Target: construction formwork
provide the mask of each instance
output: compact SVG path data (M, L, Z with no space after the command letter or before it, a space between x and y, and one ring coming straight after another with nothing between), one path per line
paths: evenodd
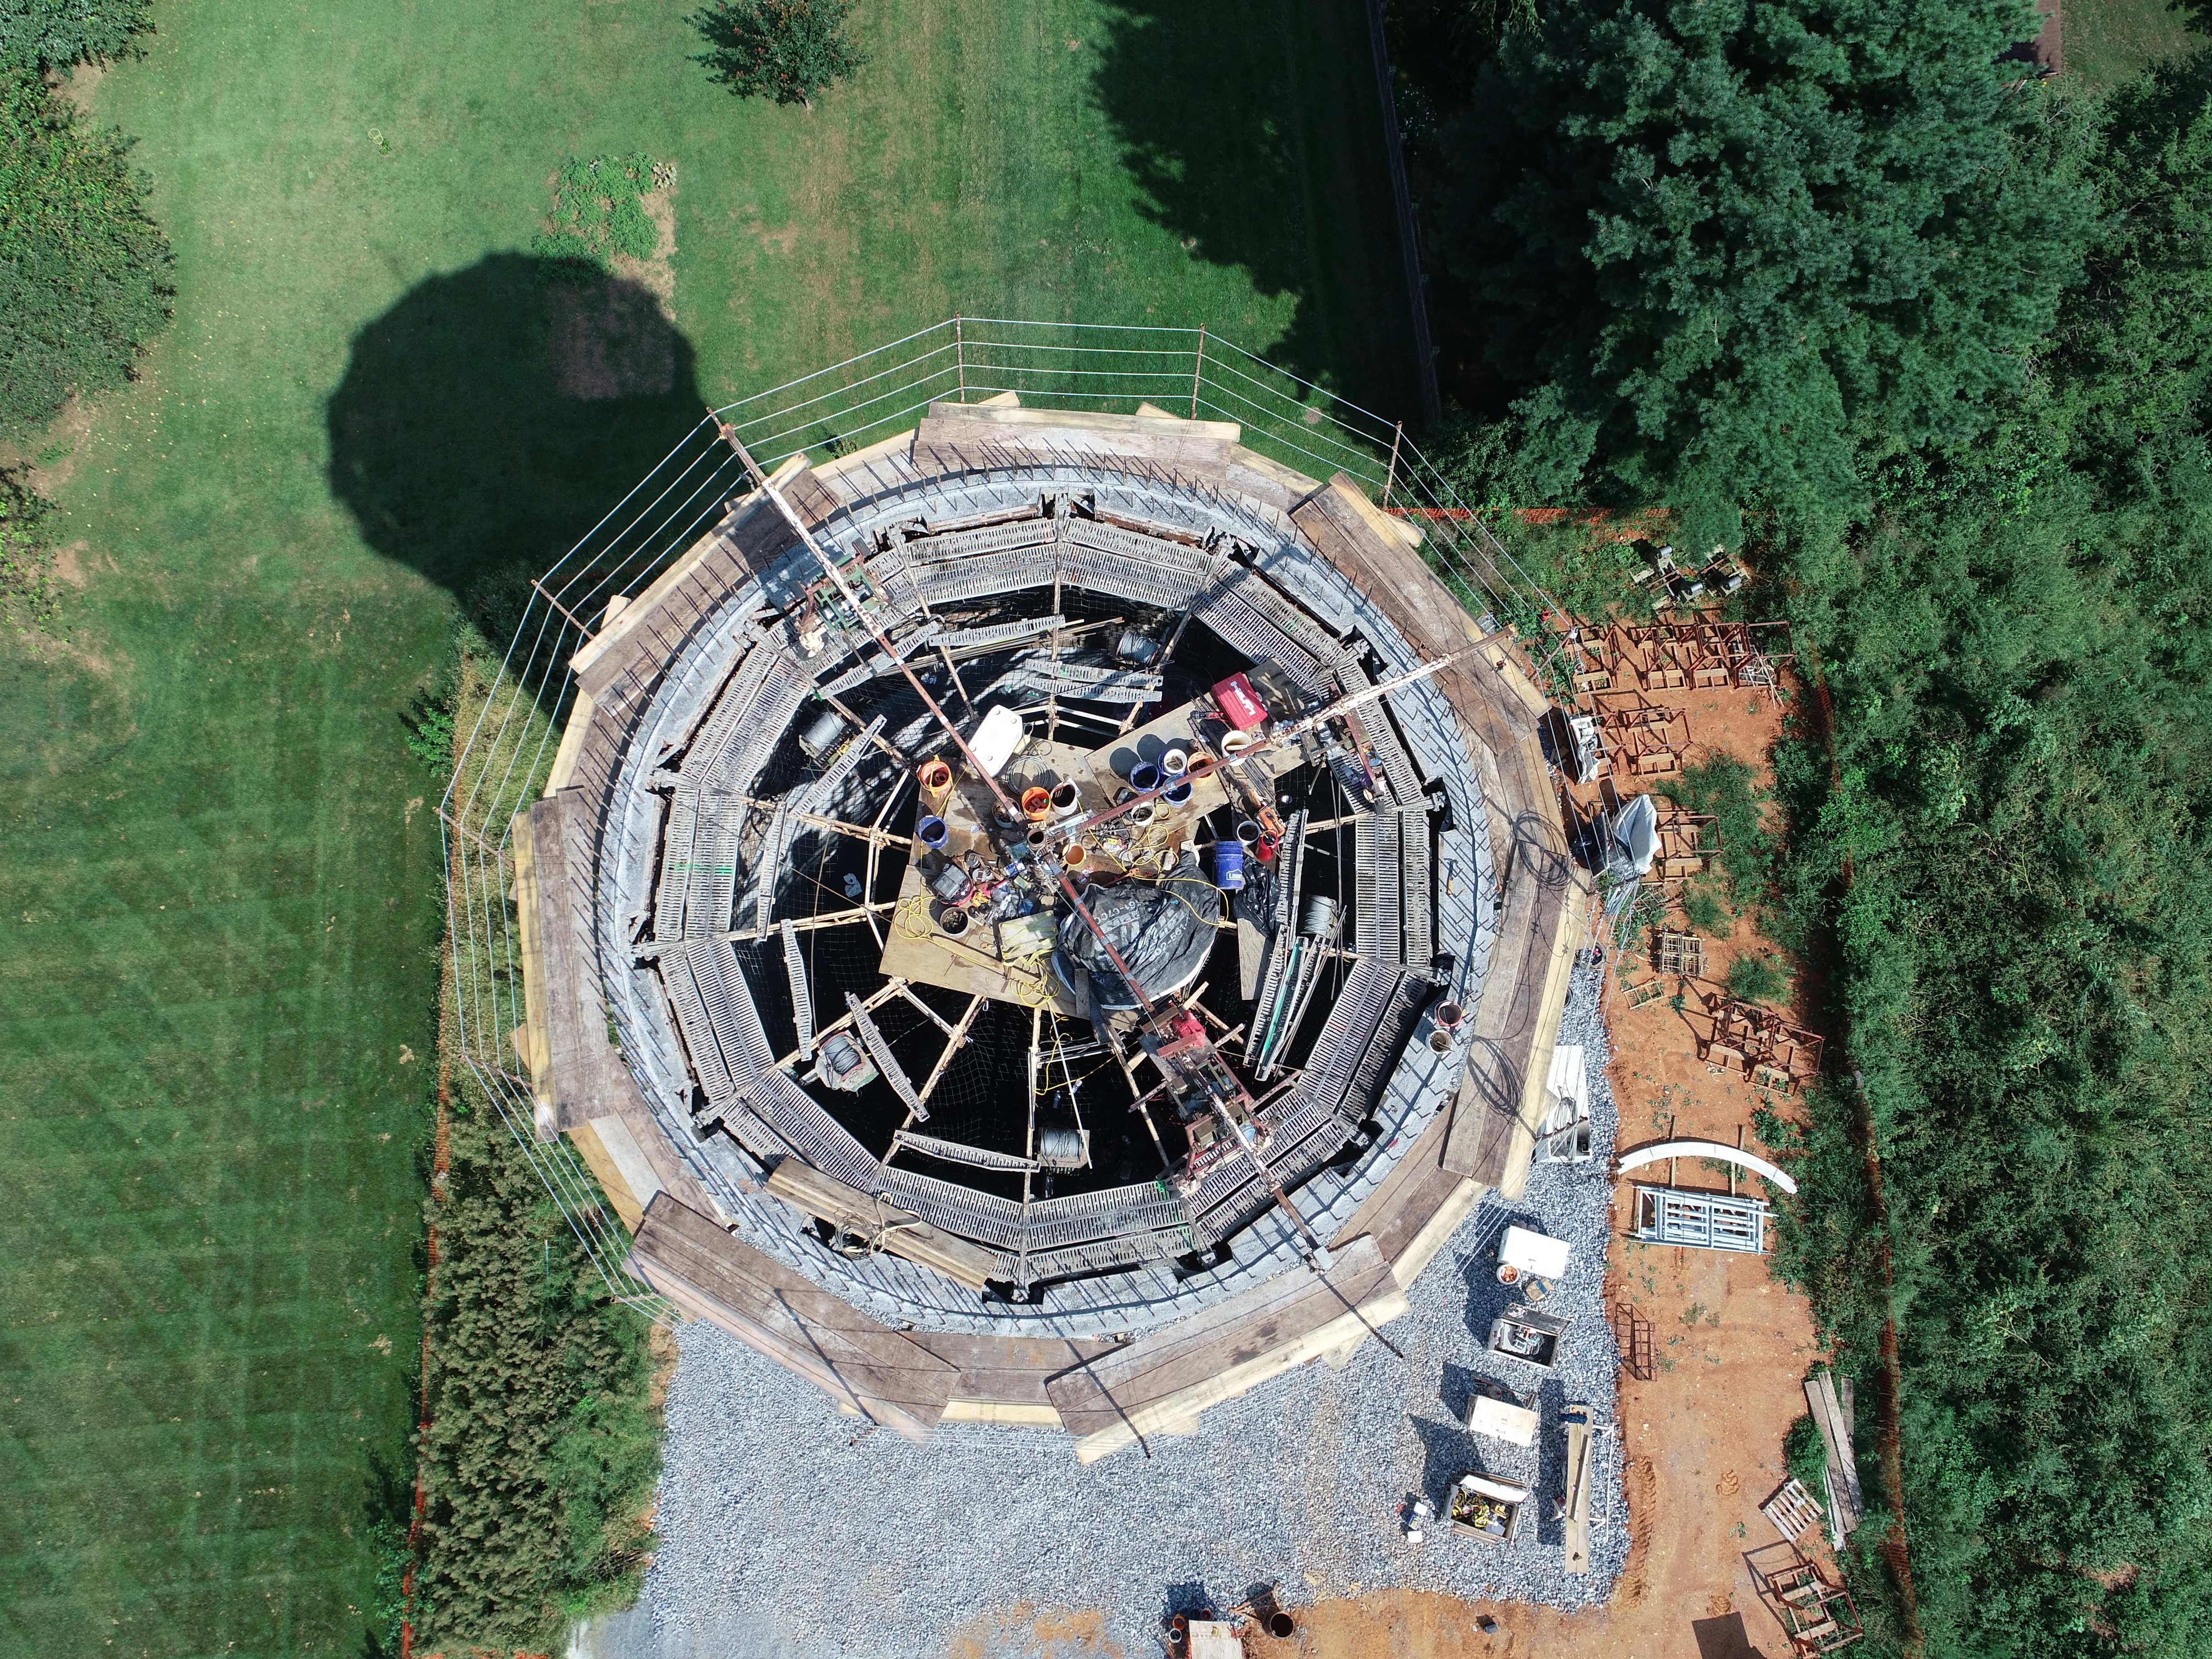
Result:
M527 1045L532 1024L522 958L532 945L527 890L547 880L557 845L518 839L514 824L554 772L611 788L617 755L596 752L576 701L608 695L608 684L568 666L619 612L727 515L730 503L750 488L732 436L766 469L781 474L804 455L866 467L872 447L905 439L933 404L972 404L1013 392L1024 403L1115 416L1149 415L1237 423L1259 489L1342 474L1388 514L1419 526L1426 565L1484 629L1519 623L1525 641L1549 649L1537 621L1554 606L1395 422L1288 374L1204 329L1124 328L958 317L714 411L580 542L536 580L501 668L461 738L453 781L439 809L447 833L458 1053L532 1159L613 1292L653 1310L661 1304L628 1265L628 1242L570 1138L545 1138ZM698 799L684 876L709 908L720 901L713 887L738 867L737 840L759 832L736 803ZM1124 481L1164 490L1220 491L1220 479L1160 456L1113 464ZM781 731L800 688L767 682L746 689L761 732ZM689 1152L620 1141L617 1124L602 1149L611 1167ZM1047 439L1025 444L1026 465L1051 466ZM716 990L678 971L670 979L711 1000ZM644 646L674 654L683 641L672 632ZM1077 444L1055 459L1060 465L1092 459ZM955 471L979 464L974 449L942 464ZM767 932L767 908L755 905L755 933ZM1417 949L1409 925L1398 950Z

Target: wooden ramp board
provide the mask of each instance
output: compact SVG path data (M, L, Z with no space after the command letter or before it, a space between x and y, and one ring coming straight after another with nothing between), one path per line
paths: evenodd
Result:
M1000 463L991 458L1003 454L1012 465L1037 453L1074 453L1127 458L1186 475L1224 478L1242 431L1237 423L1144 416L935 402L915 433L913 464L926 471Z
M1409 526L1382 512L1348 476L1341 472L1291 511L1291 520L1324 556L1382 608L1424 660L1445 656L1487 640L1487 647L1456 662L1436 677L1449 702L1478 738L1501 753L1534 732L1545 711L1545 701L1513 660L1502 635L1486 635L1408 538Z
M1863 1519L1863 1502L1850 1431L1837 1394L1832 1373L1824 1372L1806 1381L1802 1387L1814 1422L1822 1435L1826 1452L1830 1514L1834 1538L1838 1547Z
M1407 1310L1407 1298L1371 1239L1360 1238L1337 1253L1325 1276L1303 1266L1173 1326L1112 1350L1050 1379L1045 1392L1077 1442L1078 1460L1087 1463L1152 1435L1192 1432L1202 1411L1325 1353L1355 1346L1372 1331Z
M705 1318L882 1425L914 1438L924 1437L940 1419L960 1377L959 1369L730 1235L712 1221L663 1194L648 1207L631 1251L630 1269L657 1292L697 1317Z
M1568 1421L1564 1426L1565 1443L1565 1497L1563 1519L1564 1571L1572 1576L1587 1576L1590 1570L1590 1514L1593 1482L1592 1475L1593 1431L1586 1422Z
M579 792L566 791L533 804L515 823L519 908L527 920L523 947L526 995L533 1044L530 1060L534 1102L558 1129L572 1128L603 1114L615 1057L606 1037L605 1006L597 991L588 937L590 898L585 874L576 867L583 804Z

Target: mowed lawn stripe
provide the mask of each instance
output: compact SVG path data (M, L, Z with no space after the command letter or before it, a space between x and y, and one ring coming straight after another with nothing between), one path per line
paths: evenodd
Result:
M1404 298L1359 0L1099 4L1072 0L879 0L857 15L872 64L809 111L736 103L690 63L692 0L535 9L480 0L317 7L299 0L163 0L145 59L117 65L91 94L97 118L131 131L178 257L176 320L130 392L102 403L58 463L73 644L58 660L0 656L1 1147L16 1200L0 1224L12 1272L0 1283L2 1651L46 1655L360 1653L370 1632L378 1497L410 1480L422 1173L416 1145L429 1081L440 882L434 785L404 749L401 714L443 656L457 587L497 560L551 561L712 402L742 396L952 313L1208 326L1393 415L1415 405ZM581 404L555 393L543 294L526 258L553 171L569 156L640 149L675 162L677 374L665 395Z

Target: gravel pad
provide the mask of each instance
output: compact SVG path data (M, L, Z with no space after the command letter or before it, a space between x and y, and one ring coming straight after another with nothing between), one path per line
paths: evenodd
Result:
M1206 1413L1200 1431L1079 1466L1069 1439L1058 1432L950 1424L920 1445L840 1414L822 1392L704 1322L687 1325L669 1398L658 1557L640 1607L599 1650L657 1659L712 1651L728 1659L848 1654L878 1659L940 1659L957 1636L988 1629L990 1651L1046 1659L1094 1651L1091 1641L1031 1620L1001 1625L1013 1609L1103 1611L1103 1636L1132 1656L1154 1652L1168 1611L1232 1605L1269 1582L1290 1609L1322 1596L1399 1586L1575 1607L1606 1599L1628 1548L1613 1383L1618 1355L1601 1300L1616 1111L1606 1079L1599 971L1582 966L1576 975L1559 1040L1585 1045L1593 1112L1593 1159L1578 1167L1538 1164L1517 1206L1488 1195L1411 1291L1412 1313L1382 1328L1392 1349L1370 1339L1342 1370L1315 1364ZM1491 1321L1518 1297L1495 1282L1494 1241L1510 1222L1569 1240L1575 1255L1543 1307L1574 1319L1555 1370L1547 1373L1484 1352ZM1472 1469L1533 1486L1536 1494L1512 1545L1465 1540L1433 1523L1423 1546L1406 1542L1399 1517L1417 1493L1442 1508L1451 1481ZM1591 1573L1566 1576L1554 1504L1565 1491L1560 1406L1586 1401L1597 1425ZM1476 1390L1513 1395L1543 1417L1535 1448L1472 1437L1459 1425Z

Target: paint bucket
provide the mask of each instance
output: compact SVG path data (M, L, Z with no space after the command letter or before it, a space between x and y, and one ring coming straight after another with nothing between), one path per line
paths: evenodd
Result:
M1139 827L1147 826L1152 823L1156 811L1155 805L1149 800L1139 804L1130 810L1127 816L1132 824Z
M952 775L949 765L945 760L933 758L922 763L917 769L917 781L923 793L934 797L941 797L950 789Z
M1251 748L1257 739L1250 732L1231 730L1224 734L1220 744L1221 751L1226 756L1234 757Z
M1250 820L1240 820L1236 826L1236 836L1237 840L1246 850L1256 849L1261 839L1261 832L1257 823Z
M1431 1030L1428 1042L1432 1052L1440 1055L1449 1054L1454 1046L1454 1037L1450 1031L1440 1029Z
M1163 751L1157 763L1163 776L1170 780L1182 777L1188 771L1189 757L1187 750L1181 747L1171 747Z
M1078 786L1071 781L1064 781L1056 785L1049 793L1049 805L1052 811L1060 817L1073 816L1079 811L1080 796Z
M1308 899L1300 928L1301 934L1308 938L1317 939L1324 937L1331 931L1335 922L1338 908L1336 901L1325 896L1316 895Z
M1192 798L1193 784L1186 776L1169 784L1163 792L1160 799L1170 807L1181 807L1188 805Z
M1027 845L1034 850L1042 851L1048 839L1046 829L1040 825L1028 830L1026 839Z
M933 851L942 849L946 844L949 835L948 827L942 817L933 815L924 815L916 823L916 838L926 847Z
M1501 1285L1512 1285L1519 1281L1522 1271L1515 1265L1509 1263L1501 1263L1497 1271L1498 1280Z
M1445 1031L1455 1030L1464 1018L1464 1007L1455 1001L1447 1000L1437 1006L1434 1014L1434 1024Z
M940 911L938 919L939 928L948 937L957 938L967 933L970 921L969 913L963 908L948 905Z
M1066 868L1071 872L1080 870L1087 864L1089 854L1087 848L1079 841L1069 843L1062 854L1062 862Z
M1042 787L1033 787L1024 790L1020 799L1021 811L1030 822L1042 822L1051 815L1054 804L1053 792Z
M1242 842L1231 840L1224 840L1214 842L1216 886L1222 891L1240 890L1245 885L1244 869L1245 848Z
M1139 794L1149 793L1158 789L1161 781L1161 769L1152 763L1140 762L1129 769L1127 779L1131 789Z

